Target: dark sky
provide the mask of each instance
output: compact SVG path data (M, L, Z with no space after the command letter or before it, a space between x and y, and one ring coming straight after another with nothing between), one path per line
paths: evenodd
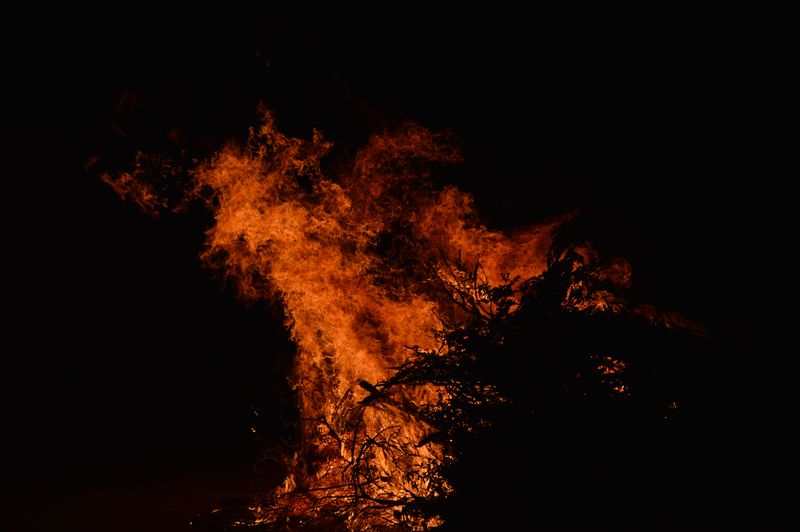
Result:
M135 150L174 150L174 138L202 154L243 133L255 120L259 100L275 110L280 129L307 138L316 126L345 154L351 153L373 132L410 118L432 128L451 130L463 145L465 161L454 179L474 194L489 226L508 228L581 206L587 214L586 232L604 251L628 257L634 268L635 298L683 312L732 344L745 335L742 318L732 304L731 283L747 260L740 217L756 204L737 177L753 171L758 161L749 140L752 109L742 105L745 50L738 43L699 27L586 28L542 23L479 21L457 27L443 21L370 28L355 24L318 28L269 18L238 33L209 26L94 30L89 23L15 54L6 112L14 118L12 134L21 141L9 155L5 262L13 272L7 279L13 317L5 357L3 405L12 476L11 490L29 496L68 481L84 464L102 493L122 488L97 479L126 464L147 464L158 478L161 464L190 449L218 449L240 468L252 452L248 400L264 403L268 435L276 436L281 422L281 374L291 349L274 311L265 305L245 309L197 261L206 219L198 214L152 221L125 204L84 165L99 156L99 168L121 168ZM185 478L164 465L164 476Z

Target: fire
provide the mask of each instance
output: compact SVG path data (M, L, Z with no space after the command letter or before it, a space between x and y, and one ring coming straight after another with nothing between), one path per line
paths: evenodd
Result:
M263 522L335 515L351 529L366 530L400 522L404 505L414 499L436 496L426 474L442 459L443 447L431 437L429 425L409 413L446 398L444 389L430 384L375 404L379 387L409 355L409 345L432 353L442 348L437 331L463 318L463 310L454 304L446 285L459 282L450 267L454 264L478 264L488 285L500 285L508 279L533 277L543 272L554 231L564 218L507 234L487 229L479 221L470 196L455 187L436 188L430 178L436 166L458 163L462 158L446 137L409 122L397 130L373 136L344 174L330 175L323 162L332 146L316 131L310 141L287 137L277 129L273 116L266 112L260 126L252 129L246 146L230 144L191 172L193 182L186 197L205 202L215 215L202 259L224 270L244 298L279 301L285 309L286 325L298 350L290 379L298 399L302 425L301 447L291 459L291 469L283 485L255 509ZM121 194L151 213L171 206L143 170L104 178ZM587 291L585 285L576 285L571 292L575 307L607 310L616 304L608 293ZM606 280L624 285L631 274L626 263L617 261L605 271ZM597 371L611 378L624 369L624 364L608 357L598 361ZM408 527L421 529L437 522L404 521ZM590 249L581 252L585 260L595 260ZM614 380L620 394L626 389Z

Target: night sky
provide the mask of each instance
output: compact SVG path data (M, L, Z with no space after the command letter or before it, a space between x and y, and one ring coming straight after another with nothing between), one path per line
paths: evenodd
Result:
M260 447L251 434L251 402L261 405L264 438L276 440L290 411L282 382L292 348L280 321L280 310L263 303L246 307L197 259L209 219L199 211L152 220L121 200L99 178L99 171L124 169L137 150L172 153L183 148L204 156L256 123L259 101L274 110L280 130L307 139L315 127L335 143L337 157L351 156L370 134L412 119L435 130L450 130L461 144L466 161L447 178L473 194L488 226L507 229L579 208L587 216L584 230L601 252L626 257L634 270L633 299L680 312L710 331L729 360L738 360L749 331L733 288L748 260L742 243L743 213L751 212L756 202L735 178L758 169L758 157L749 143L751 118L743 101L741 48L701 29L643 26L625 31L523 22L506 27L487 19L456 27L442 21L370 28L355 24L317 28L267 17L237 33L208 26L95 30L90 23L57 34L41 32L48 45L13 54L12 96L5 103L17 144L7 157L5 227L6 292L10 310L3 374L5 493L15 530L54 527L63 530L172 530L225 497L248 496L250 463ZM703 445L721 444L731 433L728 371L717 360L700 362L696 371L709 375L709 424Z

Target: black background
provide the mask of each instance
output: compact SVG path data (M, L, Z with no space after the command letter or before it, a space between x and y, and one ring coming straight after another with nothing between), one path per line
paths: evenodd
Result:
M741 308L751 253L748 229L761 200L752 184L762 158L754 133L759 111L751 102L750 84L761 70L748 37L709 20L642 18L636 25L563 17L517 17L508 13L496 16L473 14L467 22L420 16L379 18L370 24L316 17L317 23L261 14L200 24L180 19L122 27L123 20L37 28L7 47L12 68L5 108L14 142L6 158L5 222L8 310L3 385L8 501L19 511L17 527L80 523L84 531L118 519L114 530L170 530L224 496L248 494L248 466L258 448L249 429L253 421L248 405L255 399L264 407L264 435L277 439L286 413L283 373L292 351L277 310L265 305L245 307L197 259L209 220L200 213L151 220L120 200L98 177L99 170L123 168L137 151L167 151L185 147L205 155L256 123L259 101L273 109L283 132L307 138L316 127L335 143L342 157L353 153L371 134L410 118L433 129L451 131L462 144L465 160L455 179L472 194L489 227L509 228L580 207L588 214L590 235L603 252L628 257L634 269L634 298L683 313L718 337L735 363L741 360L752 328ZM719 380L708 385L715 403L734 405L727 367L719 367Z

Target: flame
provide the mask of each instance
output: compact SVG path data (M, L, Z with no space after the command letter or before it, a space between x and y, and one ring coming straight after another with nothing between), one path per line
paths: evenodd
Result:
M194 181L188 196L204 201L215 215L202 259L224 270L245 299L279 301L285 309L286 325L298 349L290 379L297 396L303 425L301 447L292 458L290 471L281 488L257 510L265 521L282 516L309 519L328 506L343 508L348 528L363 530L398 521L397 510L414 497L433 496L425 473L442 458L442 446L428 437L430 428L407 412L442 400L446 392L430 384L394 401L405 401L401 409L384 400L379 408L364 408L379 391L372 383L381 383L407 358L409 345L431 352L441 348L436 331L462 318L441 281L456 282L448 266L455 263L480 264L486 281L495 286L510 278L531 278L543 272L554 231L567 217L508 233L493 231L480 224L471 196L453 186L437 187L431 178L435 167L460 162L461 156L446 136L412 123L372 137L344 173L332 174L323 165L332 145L317 131L310 140L291 138L278 131L272 114L265 112L261 126L251 129L246 146L231 144L190 172ZM145 179L140 158L134 171L103 179L151 214L170 206L160 187ZM617 304L609 293L575 285L572 290L575 308L607 310ZM623 286L629 282L630 270L626 262L616 261L597 278ZM597 370L611 379L625 367L611 357L600 360ZM354 493L351 480L369 476L370 483L357 484L363 492ZM589 248L578 250L586 261L597 259ZM419 530L436 522L409 523ZM368 470L358 467L367 461Z

